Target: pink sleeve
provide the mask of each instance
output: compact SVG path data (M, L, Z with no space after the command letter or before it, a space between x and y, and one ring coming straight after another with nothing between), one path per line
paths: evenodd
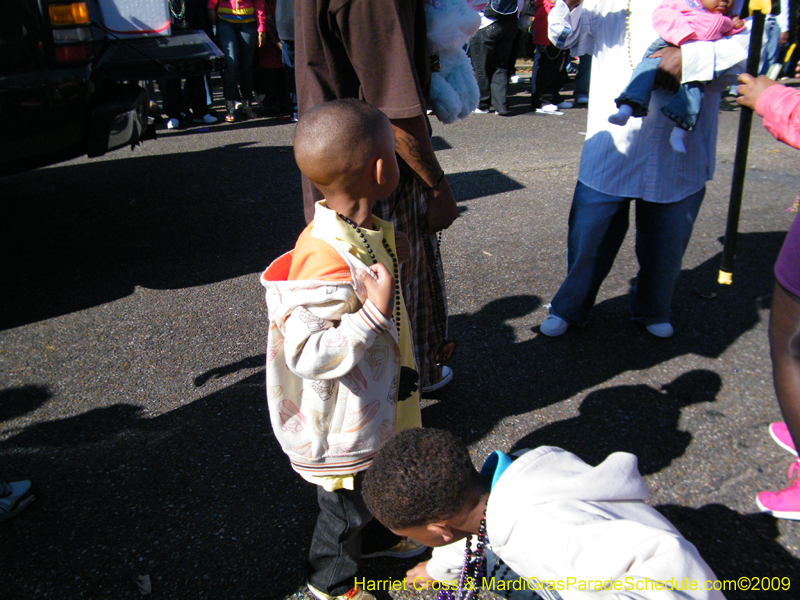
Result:
M260 33L266 31L266 12L264 0L254 0L254 4L258 25L258 32Z
M794 147L800 149L800 90L793 89L782 85L773 85L766 89L759 97L756 104L756 112L763 117L763 122L768 131L778 140Z
M665 2L658 6L653 12L653 24L656 31L661 38L672 45L679 46L690 39L697 39L695 32L686 16L672 4Z
M679 46L688 41L700 40L707 41L714 41L733 33L738 33L741 29L733 31L732 18L725 15L696 11L688 8L683 0L666 0L653 11L653 25L660 37L672 45Z

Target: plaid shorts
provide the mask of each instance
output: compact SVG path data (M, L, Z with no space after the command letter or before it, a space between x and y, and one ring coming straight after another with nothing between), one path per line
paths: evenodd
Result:
M447 336L447 310L444 277L437 236L422 234L427 225L427 195L418 180L407 166L401 162L401 177L397 189L385 200L378 202L373 213L380 218L392 222L396 230L404 232L409 238L411 249L411 258L400 267L400 277L410 323L415 356L420 378L420 389L441 379L441 369L436 364L436 354L440 344Z

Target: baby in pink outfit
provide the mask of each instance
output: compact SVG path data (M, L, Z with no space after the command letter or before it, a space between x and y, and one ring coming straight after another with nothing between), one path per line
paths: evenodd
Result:
M665 0L653 11L653 24L660 38L650 45L639 65L635 68L628 85L615 101L619 110L608 119L612 124L625 125L630 117L643 117L647 115L660 57L652 58L652 54L667 46L679 47L686 42L698 40L712 41L738 33L744 29L744 21L737 16L729 14L734 7L734 0ZM668 104L661 109L663 113L677 124L670 137L670 144L676 152L686 153L684 139L686 132L694 129L702 106L703 84L699 82L687 82L679 87L678 91Z

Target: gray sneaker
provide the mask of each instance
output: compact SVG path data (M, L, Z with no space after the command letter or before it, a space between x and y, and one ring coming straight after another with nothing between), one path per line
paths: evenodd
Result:
M567 322L556 315L550 314L546 318L542 323L540 327L541 334L551 337L556 337L565 333L570 325Z
M10 482L0 481L0 521L8 519L16 515L29 505L34 500L33 487L31 481L25 480L24 481Z

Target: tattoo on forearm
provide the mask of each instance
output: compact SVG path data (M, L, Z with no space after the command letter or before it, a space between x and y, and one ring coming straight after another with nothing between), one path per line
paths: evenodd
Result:
M432 150L427 148L417 137L406 132L402 135L396 135L396 146L398 154L405 159L409 166L416 172L420 174L426 171L434 173L439 171L438 162Z

